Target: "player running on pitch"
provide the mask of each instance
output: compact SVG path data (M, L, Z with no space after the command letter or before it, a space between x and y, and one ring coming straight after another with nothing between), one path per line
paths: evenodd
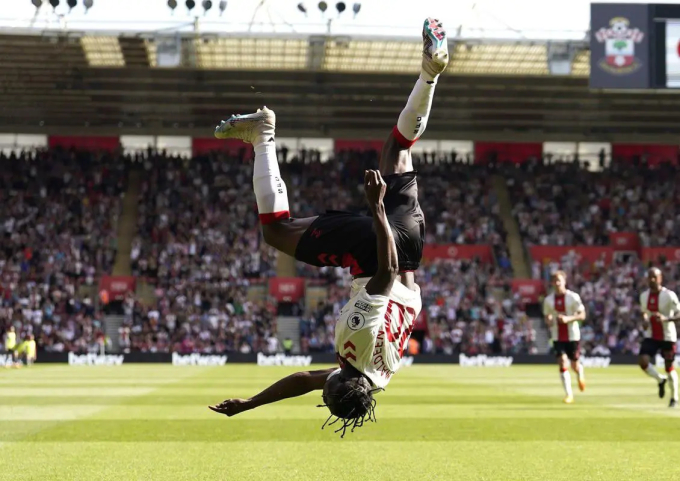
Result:
M665 386L668 379L673 393L668 407L675 408L678 401L678 377L674 367L677 337L675 322L680 321L680 302L676 293L662 286L663 277L660 269L654 267L648 270L647 277L649 289L640 294L640 305L647 328L639 353L639 364L643 371L658 382L660 399L665 396ZM658 352L664 357L666 376L660 375L653 363Z
M579 322L585 321L586 315L585 307L578 294L566 288L566 272L557 270L552 276L551 280L555 291L546 297L543 304L543 312L546 323L550 329L553 342L553 348L556 354L560 371L560 375L565 392L564 402L570 405L574 401L569 370L568 360L570 360L572 368L577 375L580 391L585 391L585 379L583 365L579 362L580 352L580 335Z
M210 409L229 416L267 404L323 389L323 400L331 414L327 422L335 415L343 423L338 431L361 426L365 420L375 420L373 393L384 388L398 368L415 319L421 308L420 290L412 272L418 268L422 253L425 226L423 214L418 202L416 174L413 170L410 148L425 130L438 77L449 63L445 31L438 20L426 19L423 30L424 47L421 74L395 127L383 147L378 171L367 171L365 175L365 191L372 217L334 211L312 218L290 219L286 187L280 175L275 146L275 113L265 108L254 114L233 117L216 127L215 136L219 138L238 138L253 144L255 153L253 183L265 241L279 250L309 264L317 266L339 265L349 268L355 278L351 290L351 298L341 311L335 330L335 347L340 368L300 372L284 378L250 399L230 399Z

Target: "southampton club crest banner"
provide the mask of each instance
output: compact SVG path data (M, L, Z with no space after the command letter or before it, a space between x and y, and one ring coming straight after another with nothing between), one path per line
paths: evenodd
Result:
M650 84L649 46L648 17L648 5L632 4L591 4L591 62L590 87L609 89L647 89Z

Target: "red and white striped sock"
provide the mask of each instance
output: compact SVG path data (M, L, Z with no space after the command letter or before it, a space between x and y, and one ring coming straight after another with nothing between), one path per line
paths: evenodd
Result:
M436 84L436 79L431 80L425 79L421 76L417 81L410 95L406 105L400 115L396 126L393 131L394 135L399 143L405 148L410 148L425 131L430 112Z
M281 177L276 152L276 145L272 136L269 140L263 139L253 147L255 154L253 172L253 185L258 207L260 222L265 225L289 218L290 216L286 185Z

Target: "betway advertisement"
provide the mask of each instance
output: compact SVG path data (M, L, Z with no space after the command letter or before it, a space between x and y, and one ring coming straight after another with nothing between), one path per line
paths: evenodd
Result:
M261 353L243 354L239 353L217 354L142 353L118 354L84 354L39 352L37 363L59 363L74 366L118 366L131 364L148 363L164 364L177 366L222 367L226 368L234 364L248 364L262 366L307 367L311 365L337 365L335 355L331 353L317 353L302 355L268 354ZM466 368L479 367L509 367L517 365L554 365L556 361L554 355L530 355L526 354L506 355L460 355L424 354L426 355L405 356L401 363L402 367L421 364L459 365ZM637 365L638 360L636 355L612 355L610 356L582 356L581 361L586 368L605 368L611 365L627 365L632 367ZM0 353L0 366L9 365L13 362L10 355ZM663 368L664 362L660 355L656 357L655 361L656 367Z

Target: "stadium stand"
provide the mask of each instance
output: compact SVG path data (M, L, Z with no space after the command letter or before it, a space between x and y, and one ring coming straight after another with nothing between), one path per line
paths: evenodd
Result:
M45 350L86 352L99 349L98 345L103 335L102 314L96 305L96 284L100 276L111 272L116 253L116 228L121 206L121 197L126 185L126 160L109 153L53 149L0 156L4 167L0 177L0 208L3 234L0 240L0 324L5 330L11 322L21 334L34 333L40 346Z

